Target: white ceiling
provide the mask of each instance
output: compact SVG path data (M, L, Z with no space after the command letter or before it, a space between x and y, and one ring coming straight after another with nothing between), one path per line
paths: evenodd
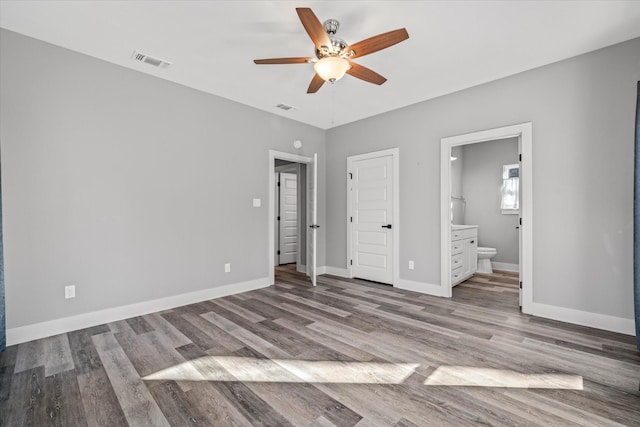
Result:
M344 124L537 67L640 36L640 1L279 1L26 1L0 0L0 26L7 29L82 53L325 129ZM410 36L408 40L384 50L355 60L389 78L384 85L378 86L347 76L333 85L327 83L314 95L305 94L314 72L311 64L275 65L254 65L252 59L314 55L313 45L298 19L295 7L311 7L321 22L329 18L336 18L342 25L337 35L350 43L405 26ZM134 61L130 55L135 50L173 62L172 68L160 69ZM274 108L280 103L296 106L288 112Z

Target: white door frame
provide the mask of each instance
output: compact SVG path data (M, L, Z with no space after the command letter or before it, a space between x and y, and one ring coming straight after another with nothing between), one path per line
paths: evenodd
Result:
M533 261L533 249L532 238L533 234L532 205L532 123L528 122L519 124L460 135L445 138L441 138L441 274L442 296L451 298L452 294L451 284L451 243L450 220L451 176L451 147L513 137L518 137L520 152L522 159L520 165L520 187L521 197L520 216L522 223L520 230L522 250L520 261L521 268L522 294L522 313L532 314L533 298L533 277L532 273Z
M314 160L310 157L272 150L269 150L268 176L270 192L268 192L269 196L268 204L269 226L268 246L269 272L269 284L272 285L275 283L275 271L273 266L273 262L275 258L275 232L274 228L275 216L275 193L273 189L275 186L275 176L274 172L276 159L289 161L306 164L311 164Z
M352 225L350 218L352 215L352 199L350 174L352 171L352 165L354 161L364 160L392 155L392 159L393 171L392 175L393 183L393 222L391 231L393 238L393 243L392 254L393 258L392 273L393 286L399 285L399 246L400 227L399 204L399 148L395 148L389 149L357 155L347 157L347 174L346 178L347 188L347 215L346 219L347 227L347 258L346 262L348 275L349 278L353 278L353 271L351 263L353 256L352 252L353 248L352 243Z

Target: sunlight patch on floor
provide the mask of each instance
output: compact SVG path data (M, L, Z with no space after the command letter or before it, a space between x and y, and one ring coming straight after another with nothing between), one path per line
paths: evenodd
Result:
M424 385L449 386L507 387L512 388L531 388L560 389L583 390L583 377L578 375L556 374L551 373L541 374L524 374L512 370L458 366L440 366L425 381Z
M414 372L420 365L416 363L395 363L319 361L276 359L265 359L238 357L214 356L207 356L185 362L159 371L144 377L145 380L206 381L278 382L373 384L400 384Z

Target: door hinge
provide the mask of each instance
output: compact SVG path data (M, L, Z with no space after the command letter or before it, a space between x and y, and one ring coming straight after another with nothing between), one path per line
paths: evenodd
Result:
M277 216L277 220L280 221L281 220L280 216Z
M350 265L353 265L353 260L350 260Z
M350 179L353 179L353 175L350 171L348 174L349 174Z
M353 222L353 217L350 217L350 222Z
M281 186L280 182L278 182L277 185L279 188Z
M519 288L522 289L522 285L523 283L521 280L519 283Z
M519 154L519 159L520 163L522 160L522 156L523 155Z
M519 218L519 224L522 225L522 218Z
M277 255L280 255L281 251L279 250L277 250Z

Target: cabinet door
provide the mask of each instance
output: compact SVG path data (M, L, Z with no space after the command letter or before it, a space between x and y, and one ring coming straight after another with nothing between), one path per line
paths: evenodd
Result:
M477 270L478 259L477 258L477 239L478 238L474 237L469 239L469 243L468 245L469 251L467 255L468 273L470 275L474 274Z
M473 274L477 271L477 239L474 237L463 239L463 270L462 275L465 277L471 276Z

